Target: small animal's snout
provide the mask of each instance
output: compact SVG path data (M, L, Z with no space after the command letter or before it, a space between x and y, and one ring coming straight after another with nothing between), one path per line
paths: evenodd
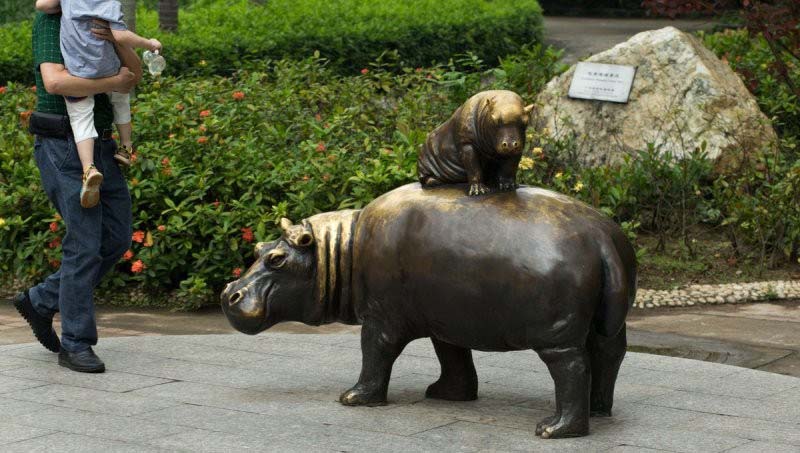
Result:
M228 298L228 305L230 306L234 306L242 300L243 300L243 296L242 291L238 291L232 295Z

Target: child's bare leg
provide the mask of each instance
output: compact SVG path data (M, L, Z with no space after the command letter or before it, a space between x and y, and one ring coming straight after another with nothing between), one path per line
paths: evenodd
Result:
M79 157L82 165L83 173L86 174L92 167L94 163L93 157L94 157L94 138L89 138L76 143L76 144Z
M130 106L130 96L128 93L110 92L109 97L113 108L114 118L114 123L116 124L120 139L120 144L115 155L115 160L123 165L130 165L130 155L133 151L132 136L132 128Z
M124 124L116 124L120 139L120 144L128 149L132 149L132 123L129 122Z

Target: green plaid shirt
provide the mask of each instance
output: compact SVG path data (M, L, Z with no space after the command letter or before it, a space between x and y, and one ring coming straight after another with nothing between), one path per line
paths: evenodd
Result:
M40 112L67 115L65 101L62 96L50 94L45 89L39 67L41 63L54 63L63 65L64 61L60 49L60 15L49 15L37 12L32 31L32 38L37 99L36 111ZM106 129L111 129L113 120L113 111L108 96L104 94L95 95L94 119L95 129L100 133Z

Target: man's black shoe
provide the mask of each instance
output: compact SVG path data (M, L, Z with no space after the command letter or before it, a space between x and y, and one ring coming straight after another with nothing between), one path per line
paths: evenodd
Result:
M60 348L60 342L58 336L52 326L52 318L48 318L41 315L35 310L30 299L28 290L19 294L14 298L13 303L16 309L31 327L36 338L44 347L53 352L59 352Z
M78 352L72 353L62 349L59 353L59 365L78 372L91 373L103 373L105 370L105 366L101 359L95 354L91 348Z

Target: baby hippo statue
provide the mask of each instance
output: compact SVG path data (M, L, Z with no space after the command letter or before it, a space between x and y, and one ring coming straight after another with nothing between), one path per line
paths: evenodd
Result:
M590 416L610 416L617 373L626 351L625 319L637 291L635 252L623 231L604 214L572 198L546 190L528 187L479 198L466 195L464 185L447 185L423 190L416 182L384 194L360 210L344 210L314 215L297 224L283 219L281 239L256 245L257 260L241 278L228 284L221 296L222 308L230 323L241 332L254 335L282 321L297 321L312 325L331 323L361 324L362 369L357 383L339 397L342 405L385 405L393 363L411 340L430 337L441 366L441 377L427 388L426 397L456 401L476 400L479 384L471 350L490 351L534 350L545 363L555 383L555 414L539 422L535 432L545 439L588 434Z
M525 106L520 96L513 92L504 90L492 90L478 93L469 99L444 123L430 133L422 147L418 160L418 176L423 188L455 183L469 183L468 192L470 196L482 195L490 192L490 186L506 192L516 188L516 172L525 144L525 132L533 105Z

